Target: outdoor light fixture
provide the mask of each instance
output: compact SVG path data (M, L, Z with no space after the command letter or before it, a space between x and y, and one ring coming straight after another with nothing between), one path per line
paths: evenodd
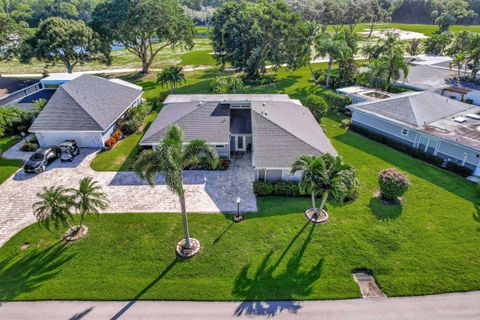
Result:
M244 219L244 218L240 213L240 208L241 198L239 197L236 198L237 208L237 212L235 216L233 217L233 221L237 223L243 221Z
M25 132L22 132L20 133L26 144L27 143L29 142L27 141Z

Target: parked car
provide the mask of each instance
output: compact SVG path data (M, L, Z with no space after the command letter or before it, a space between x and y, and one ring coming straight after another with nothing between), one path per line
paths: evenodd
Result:
M80 150L75 140L67 140L60 144L61 154L60 160L63 162L64 161L69 161L71 162L75 156L77 156L80 152Z
M45 171L48 165L60 157L61 153L60 147L55 146L47 148L43 148L34 153L29 159L24 166L24 171L27 173L36 173Z

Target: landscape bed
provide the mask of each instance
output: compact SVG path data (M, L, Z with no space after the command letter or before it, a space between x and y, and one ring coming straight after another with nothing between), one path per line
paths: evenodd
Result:
M189 214L191 235L201 241L202 251L191 260L177 260L173 247L182 236L182 224L180 214L113 214L87 218L87 224L90 231L87 237L74 244L65 246L57 242L64 230L51 233L32 224L15 236L0 249L0 300L86 299L95 300L163 299L172 300L248 300L331 299L360 297L359 290L351 275L352 270L360 268L371 270L382 290L389 296L419 295L480 289L480 275L478 271L480 231L480 215L476 208L477 196L475 185L453 174L407 156L392 149L340 128L338 120L333 116L323 122L327 132L336 148L357 170L360 183L360 196L357 201L343 205L327 204L330 219L326 224L315 226L306 222L303 211L311 205L308 198L263 197L258 199L259 212L248 214L245 222L233 224L230 217L218 214ZM395 167L407 175L412 184L401 206L384 205L374 195L378 188L378 174L381 169ZM20 250L23 243L29 243L28 249Z

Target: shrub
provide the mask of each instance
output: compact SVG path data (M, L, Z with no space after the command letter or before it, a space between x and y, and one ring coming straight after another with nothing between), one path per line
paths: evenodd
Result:
M300 193L299 186L298 182L294 182L280 181L281 182L274 183L273 186L273 192L275 195L282 196L288 196L295 197L300 196Z
M36 135L33 135L33 136L30 140L29 142L32 143L38 144L38 139Z
M117 129L112 135L112 136L116 141L120 140L121 136L122 138L122 134L121 130Z
M145 118L152 110L152 105L149 103L144 103L131 108L130 111L131 117L132 117L139 116L137 117Z
M340 127L343 128L347 128L349 127L351 123L351 119L342 119L341 122Z
M36 151L40 148L38 144L30 142L29 143L25 143L20 149L21 151L28 152L32 152Z
M316 120L320 122L323 117L324 117L328 110L328 105L322 97L315 95L312 94L308 96L306 101L306 105L310 110L314 116Z
M121 122L119 130L120 129L124 134L129 135L130 135L136 132L141 126L143 122L143 120L138 117L133 116L131 119Z
M273 184L268 182L258 181L254 181L253 188L255 195L260 196L268 196L273 194Z
M381 195L384 199L394 200L403 195L407 191L410 184L408 178L403 174L393 168L381 170L379 177L379 184Z
M350 104L352 102L350 97L338 94L332 91L326 91L322 93L323 100L324 99L325 100L329 108L335 111L343 113L346 111L346 106Z
M322 69L315 69L312 73L313 78L313 82L317 85L321 83L321 79L323 78L324 72Z
M228 157L222 156L219 159L219 161L216 169L219 170L227 170L229 167L230 163L230 159Z
M211 86L210 84L211 90L212 92L217 93L228 93L229 91L229 84L226 78L224 77L216 77L215 79L211 81Z
M109 149L111 148L116 144L117 140L117 138L116 140L113 136L111 137L105 142L105 146Z

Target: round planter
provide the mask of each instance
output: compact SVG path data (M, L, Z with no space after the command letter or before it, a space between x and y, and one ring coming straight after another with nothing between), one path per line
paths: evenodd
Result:
M324 210L322 210L316 217L315 214L315 210L314 208L310 208L305 211L305 215L307 219L308 220L316 224L326 223L328 221L329 217L328 213Z
M200 249L200 243L197 239L191 238L190 239L191 248L189 249L188 249L184 247L185 243L185 238L180 241L179 241L176 247L176 252L179 257L184 258L188 258L192 257L198 253Z
M84 237L85 237L88 232L88 228L87 226L83 226L80 230L80 227L79 226L75 226L71 228L70 228L64 233L63 238L64 241L71 242L78 240Z

